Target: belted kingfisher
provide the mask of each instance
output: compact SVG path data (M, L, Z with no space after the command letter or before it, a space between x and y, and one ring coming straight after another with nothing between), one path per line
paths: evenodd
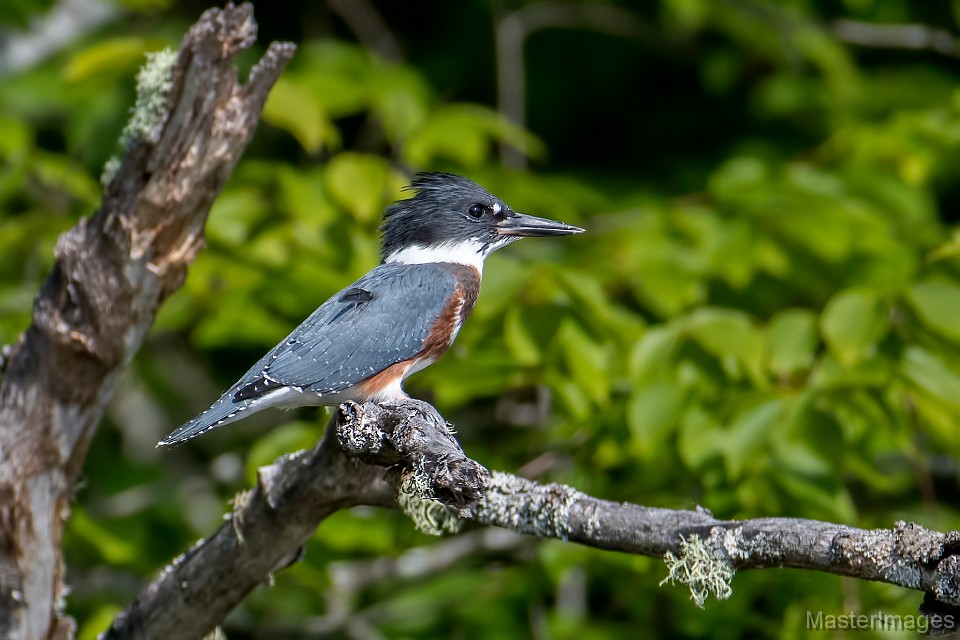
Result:
M463 177L446 173L423 173L416 176L409 188L416 192L413 197L396 202L386 210L382 227L382 263L321 305L285 339L264 356L211 407L161 440L159 446L174 445L270 407L291 408L310 405L337 405L347 401L382 401L407 397L400 386L405 378L435 362L451 345L478 298L484 260L490 253L524 236L559 236L583 232L581 228L516 212L479 185Z

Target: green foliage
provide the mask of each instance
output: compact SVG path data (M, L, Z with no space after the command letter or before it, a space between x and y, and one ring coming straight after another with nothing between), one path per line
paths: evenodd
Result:
M50 10L54 3L53 0L11 0L5 3L0 10L0 25L12 25L22 27L26 27L29 23L31 18L35 18L45 12Z
M825 26L840 18L873 22L929 22L955 31L957 18L907 2L844 2L830 10L803 1L739 3L663 0L640 12L662 39L635 50L588 47L575 30L552 42L547 31L528 42L528 132L510 124L477 96L493 96L493 58L473 45L488 38L489 10L468 2L448 10L442 30L470 43L469 55L428 49L422 29L405 31L399 15L392 23L409 49L409 62L389 62L347 40L308 38L268 100L257 138L210 213L207 241L183 288L168 301L92 449L67 536L69 580L81 585L68 599L88 638L132 598L135 587L218 522L230 496L254 481L256 467L318 439L326 419L323 411L264 415L165 453L151 448L160 437L196 412L325 299L377 263L379 212L402 194L410 170L452 170L474 177L519 209L583 225L589 233L573 238L523 241L490 258L478 307L448 355L409 381L411 394L432 400L455 425L468 453L490 467L513 471L524 466L603 498L679 508L702 504L720 517L798 516L872 527L912 518L934 528L957 528L955 481L960 444L960 231L956 225L960 98L957 71L928 52L863 50L842 42ZM683 588L656 587L667 571L662 562L544 542L534 553L486 550L421 578L392 575L355 593L335 594L333 576L359 562L433 543L401 515L359 508L329 518L308 544L306 561L277 576L273 589L259 589L226 624L229 631L293 629L344 606L361 610L385 637L529 637L617 637L636 634L725 637L801 635L807 609L842 614L853 597L864 611L914 613L918 598L904 591L800 573L755 572L733 577L731 598L697 611ZM143 52L177 44L153 34L178 32L178 17L164 14L142 23L117 24L35 68L0 80L0 342L11 342L28 323L32 297L51 264L55 237L99 203L97 177L119 138L134 98L134 72ZM642 66L649 57L678 76L670 85L617 75L616 86L638 85L627 106L585 89L626 59ZM568 50L603 65L564 70L566 93L543 109L537 98ZM536 171L507 170L495 156L501 142L528 152ZM448 87L450 61L476 91ZM571 160L567 139L590 140ZM264 26L273 9L256 7Z

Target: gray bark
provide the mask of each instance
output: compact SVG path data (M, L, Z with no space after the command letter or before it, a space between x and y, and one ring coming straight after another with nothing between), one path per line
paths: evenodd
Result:
M405 509L421 527L438 528L438 520L471 521L547 538L556 538L602 549L660 557L673 554L673 560L713 578L685 581L693 593L728 595L722 589L734 570L784 567L802 568L893 584L925 592L931 599L949 606L960 606L960 560L957 555L960 532L932 532L912 523L897 522L892 529L865 530L829 523L791 518L769 518L739 521L719 521L704 509L688 511L654 508L597 499L560 484L541 484L506 473L488 471L463 453L442 417L428 403L410 400L387 404L343 405L322 442L315 449L290 455L260 470L258 486L237 502L228 522L165 569L115 621L103 638L201 638L214 629L235 604L271 574L298 560L301 547L323 519L339 509L362 504ZM699 539L698 556L691 551L694 539ZM420 497L425 508L415 508Z
M120 374L140 346L161 303L184 282L187 266L202 247L204 225L211 205L251 137L268 92L294 51L293 45L273 44L242 86L238 83L232 62L235 56L254 42L256 31L251 5L208 11L186 35L172 71L169 93L146 134L131 142L106 188L102 208L59 238L55 266L35 300L32 324L9 351L0 388L0 637L19 639L71 637L74 625L61 611L64 567L60 543L72 492L93 434Z

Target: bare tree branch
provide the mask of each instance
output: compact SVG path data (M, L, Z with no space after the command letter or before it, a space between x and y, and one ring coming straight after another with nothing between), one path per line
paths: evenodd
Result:
M879 24L847 19L838 19L828 26L839 40L852 44L874 48L917 50L929 50L953 58L960 57L956 36L949 31L920 24Z
M396 506L397 490L407 477L417 475L425 488L435 495L444 496L444 504L465 506L478 500L486 470L466 457L436 411L426 403L413 401L399 405L344 405L317 448L287 456L259 470L258 487L236 500L233 515L218 531L172 563L155 582L143 590L131 608L117 618L103 639L138 638L201 638L217 626L226 614L254 587L299 557L299 550L323 519L340 509L361 504ZM382 466L391 468L386 475Z
M330 587L324 590L326 607L323 614L295 622L299 633L318 634L332 634L356 624L358 620L373 623L383 623L384 608L376 604L360 609L356 608L363 591L386 581L411 581L427 579L453 566L464 559L491 556L521 558L534 552L536 541L528 536L520 535L501 528L486 527L454 536L434 544L411 548L397 557L380 557L362 560L332 562L329 566ZM290 625L257 630L264 637L289 637L297 633Z
M521 128L526 128L526 79L524 46L531 35L542 30L559 28L589 30L629 38L657 39L656 33L634 13L613 5L603 4L586 4L567 2L541 2L524 6L498 18L495 26L498 108L500 114ZM500 146L501 161L508 166L523 169L526 165L526 150L513 148L504 142Z
M117 18L121 13L121 8L116 5L95 0L58 0L45 15L34 17L26 30L17 31L7 28L0 30L0 76L10 75L32 67L103 25Z
M384 59L393 62L400 62L403 58L403 49L399 42L373 4L366 0L328 0L328 5L347 25L354 33L362 45L370 50L375 52Z
M338 509L361 504L404 508L422 527L431 507L445 511L450 517L499 526L516 532L576 542L602 549L668 558L672 576L693 575L703 579L684 579L692 593L721 595L734 570L782 567L804 568L918 589L949 605L960 605L960 532L931 532L915 524L898 522L893 529L864 530L828 523L786 517L722 522L705 510L681 511L599 500L560 484L540 484L505 473L490 472L464 455L442 417L427 403L411 400L387 404L343 405L322 442L313 451L296 453L260 470L258 486L240 500L227 523L172 564L142 592L132 607L116 619L104 638L198 638L210 631L243 596L273 573L299 558L299 549L322 520ZM420 497L428 507L423 510L409 508ZM346 624L342 615L321 625ZM410 497L412 488L423 493Z
M501 528L485 527L446 539L433 544L412 548L397 557L382 556L370 559L332 562L328 566L331 585L324 589L325 610L323 614L276 624L269 624L250 631L258 638L278 638L320 636L342 633L351 638L378 638L377 626L390 623L396 614L407 615L408 609L397 610L379 603L360 606L363 591L386 581L398 581L409 582L427 580L467 558L500 557L523 559L535 554L536 540Z
M204 225L209 209L252 135L267 94L294 51L292 44L273 44L242 86L238 83L232 59L255 41L256 30L251 5L207 11L186 35L172 68L154 69L157 85L167 89L152 95L152 110L135 114L141 126L108 183L101 208L61 237L56 248L57 263L35 301L32 324L9 353L0 390L0 636L7 638L68 638L74 623L61 613L64 573L60 542L73 488L89 444L118 377L141 344L161 303L183 283L187 266L202 246Z
M788 42L792 39L794 32L801 28L817 28L845 43L872 48L930 51L952 58L960 57L960 49L955 35L948 30L922 24L874 23L845 18L836 19L830 22L821 22L805 19L797 15L777 10L776 6L748 0L723 0L726 5L769 24L773 28L783 32Z

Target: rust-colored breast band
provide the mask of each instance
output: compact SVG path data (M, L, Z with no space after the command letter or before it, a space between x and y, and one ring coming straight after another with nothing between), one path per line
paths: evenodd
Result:
M411 359L399 362L368 378L358 384L356 388L360 395L365 399L372 397L393 384L403 379L407 370L411 367L415 360Z

